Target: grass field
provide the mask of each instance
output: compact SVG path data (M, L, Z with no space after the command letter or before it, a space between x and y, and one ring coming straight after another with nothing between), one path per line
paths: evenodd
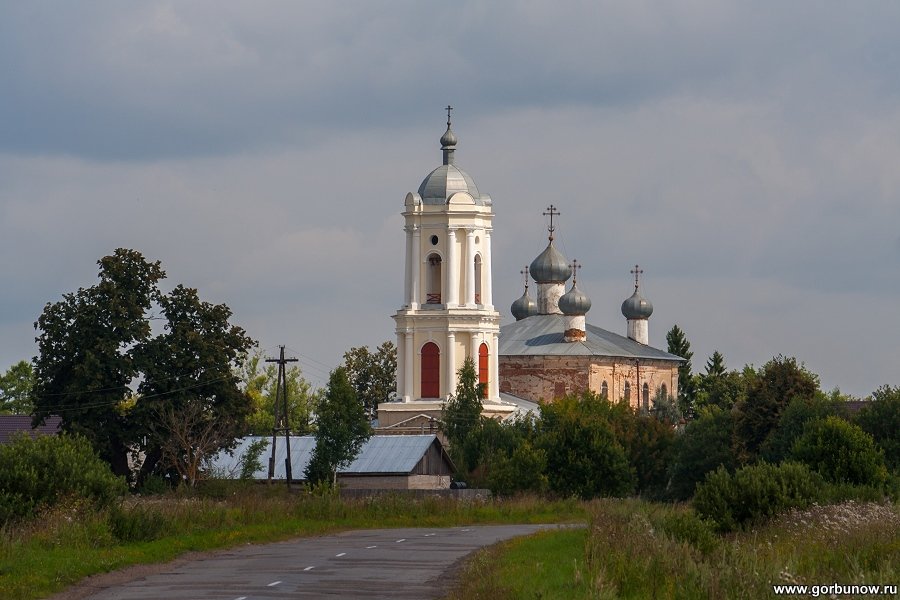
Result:
M252 486L218 489L215 497L174 494L143 499L129 499L123 506L100 512L72 503L44 514L32 522L0 529L0 596L5 600L40 598L55 593L89 575L115 570L135 564L164 562L190 551L204 551L248 543L259 543L349 529L420 526L435 527L482 523L518 523L585 522L585 505L576 501L546 502L533 498L501 502L464 502L434 498L391 496L365 500L342 500L335 497L285 493L284 489Z
M648 503L637 500L600 500L589 504L590 522L587 531L564 530L512 541L477 553L461 574L459 587L448 597L453 599L588 598L772 598L772 584L900 584L900 509L897 505L851 502L787 514L753 530L722 536L715 533L710 525L698 519L689 507Z

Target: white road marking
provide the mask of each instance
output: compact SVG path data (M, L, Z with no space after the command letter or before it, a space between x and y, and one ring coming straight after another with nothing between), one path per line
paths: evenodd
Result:
M464 529L461 531L466 532L472 531L469 529Z
M367 546L366 549L372 549L377 548L377 545L370 545L372 546Z
M435 533L427 533L429 534L425 534L424 537L428 537L436 535Z
M404 538L397 540L396 543L400 543L406 541L406 539Z
M337 554L336 557L341 557L346 555L346 553L344 552Z
M281 581L275 581L266 585L268 586L266 587L273 587L278 585L283 582Z
M309 566L305 568L304 571L309 571L315 568L314 566Z
M247 600L247 598L246 596L242 596L235 599L236 600Z

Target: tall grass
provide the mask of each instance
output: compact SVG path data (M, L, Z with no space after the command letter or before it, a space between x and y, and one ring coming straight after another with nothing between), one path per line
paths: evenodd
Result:
M136 564L168 561L188 551L202 551L249 543L258 543L348 529L415 526L430 527L480 523L531 523L586 519L585 505L574 501L546 502L534 497L511 501L466 502L432 497L418 499L399 495L353 500L324 495L289 494L280 488L235 485L215 490L214 496L182 494L130 499L122 505L100 510L83 503L71 502L42 513L37 519L0 529L0 594L4 599L39 598L61 590L87 576Z
M900 509L897 505L849 501L833 506L815 506L785 514L753 530L724 535L717 534L712 524L697 517L690 507L658 504L630 499L593 501L590 506L589 527L580 545L570 532L549 532L529 540L518 540L476 555L460 578L460 585L449 598L670 598L772 598L772 584L896 584L900 579ZM528 578L515 563L523 561L536 571L539 564L556 564L556 573ZM527 547L527 558L516 557L515 551Z

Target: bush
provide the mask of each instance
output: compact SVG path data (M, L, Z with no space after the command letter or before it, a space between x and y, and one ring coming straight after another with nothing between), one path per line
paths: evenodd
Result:
M871 402L866 403L856 416L855 421L861 428L872 436L877 444L884 450L886 466L895 473L900 474L900 387L883 386L873 393Z
M834 393L830 396L820 393L810 398L796 398L789 403L780 417L777 426L769 435L763 444L760 451L761 458L771 463L777 463L790 458L792 447L797 438L801 436L807 424L813 421L831 416L845 417L847 412L845 399Z
M873 438L859 427L838 417L831 416L808 424L803 433L794 443L791 454L794 459L801 461L830 481L855 485L882 486L887 479L887 471L884 464L883 454L875 444Z
M125 480L114 475L107 464L96 455L87 439L80 436L39 436L33 439L23 434L10 443L0 446L0 524L12 519L31 516L39 509L56 505L59 501L74 497L81 498L98 507L108 506L117 498L128 492Z
M773 465L764 462L756 465L741 468L732 474L722 467L709 474L704 482L698 486L693 501L695 510L703 518L712 519L719 531L731 531L768 518L793 508L805 508L817 499L825 481L803 464L789 462Z

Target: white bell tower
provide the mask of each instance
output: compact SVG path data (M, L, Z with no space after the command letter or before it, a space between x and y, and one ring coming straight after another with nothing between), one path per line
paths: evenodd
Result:
M427 414L439 418L441 406L456 389L458 372L466 357L471 357L485 392L485 411L494 414L507 412L504 406L491 407L499 402L498 359L499 314L493 307L491 269L492 202L489 195L479 192L473 179L455 164L456 137L451 128L450 112L453 107L447 106L447 128L441 139L443 162L424 179L416 192L406 194L404 211L406 244L403 304L395 315L398 354L397 401L379 404L379 426L384 427L394 425L413 415Z

